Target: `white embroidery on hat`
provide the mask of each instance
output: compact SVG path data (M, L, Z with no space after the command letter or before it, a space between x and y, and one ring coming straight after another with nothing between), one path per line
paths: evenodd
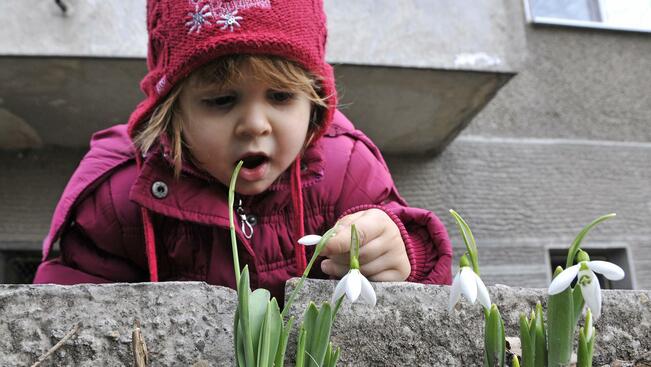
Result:
M195 12L187 12L187 20L185 24L189 29L188 33L194 32L199 33L202 26L212 25L208 19L209 18L214 18L211 6L210 4L206 4L201 7L201 1L190 0L195 6Z
M201 29L209 26L218 25L222 31L229 29L232 33L236 27L241 28L240 22L244 18L237 13L241 10L253 8L258 8L267 9L271 8L271 4L270 0L188 0L190 5L194 10L187 13L186 18L185 25L188 29L188 34L195 33L199 33Z
M221 30L225 30L230 27L230 31L233 32L234 28L234 26L241 27L241 26L238 21L243 19L243 17L239 16L237 16L238 11L236 10L231 13L226 13L221 15L221 19L216 22L217 25L222 25Z
M247 9L252 8L260 8L267 9L271 8L270 0L211 0L211 6L214 13L220 14L231 13L235 11Z
M162 95L166 88L168 83L167 80L166 76L162 76L156 84L155 87L155 89L158 95Z

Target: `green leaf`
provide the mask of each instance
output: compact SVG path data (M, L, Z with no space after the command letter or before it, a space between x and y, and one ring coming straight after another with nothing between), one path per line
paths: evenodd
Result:
M235 355L236 361L237 366L241 367L245 367L244 345L243 336L241 330L241 323L239 323L239 303L237 309L236 307L236 311L234 319L234 344L236 351Z
M305 352L310 352L311 342L316 326L317 318L319 313L316 305L311 301L304 312L303 321L301 328L305 333L304 348ZM311 365L309 357L306 362L307 366ZM305 356L302 357L305 358Z
M335 350L333 355L331 356L330 361L329 367L335 367L340 357L340 353L341 351L340 347L337 347Z
M550 366L569 365L571 357L573 345L573 338L575 327L573 299L573 292L570 286L562 292L558 294L549 296L547 309L548 343L548 362ZM554 274L559 275L559 268L562 272L562 268L558 267Z
M325 357L323 363L323 367L330 366L331 364L331 358L333 354L332 345L332 343L328 343L327 349L325 355Z
M592 357L588 347L584 333L584 329L582 326L579 330L579 337L577 357L577 367L592 367Z
M242 335L245 361L245 366L250 367L255 367L255 358L253 346L253 338L250 319L249 306L249 297L250 293L248 266L245 266L242 272L238 289L238 302L240 322L242 327L240 334Z
M284 325L281 333L278 347L274 363L274 367L283 367L288 340L293 324L295 317L291 316L286 325ZM282 317L281 320L282 323Z
M282 321L280 315L280 311L276 299L274 297L268 302L264 319L260 332L260 339L258 347L257 366L262 367L267 366L272 367L275 359L275 355L278 349L278 345L282 330Z
M329 303L325 302L321 307L318 314L315 326L317 328L312 332L307 335L313 339L308 341L309 348L309 352L316 362L316 367L322 365L330 340L330 336L332 324L332 309Z
M471 260L473 271L478 275L480 275L478 261L478 252L475 240L469 226L463 218L455 211L451 209L450 212L454 218L467 250Z
M249 309L250 331L251 334L253 351L256 352L259 350L259 346L261 331L270 299L270 294L268 290L262 288L258 288L254 292L250 293L249 300ZM253 361L257 361L257 356Z
M543 318L542 305L538 302L536 306L535 318L534 322L535 338L534 346L535 344L535 367L547 367L547 355L548 357L546 342L546 336Z
M512 367L520 367L519 361L517 355L513 355Z
M534 367L535 358L533 341L530 336L529 327L530 327L526 315L521 314L519 319L520 333L520 338L522 353L522 363L523 367Z
M296 354L296 359L295 366L298 367L304 367L306 341L307 333L305 329L303 324L300 329L299 333L297 349Z
M592 221L591 223L584 227L574 240L570 247L568 251L565 268L568 268L574 264L576 254L580 248L580 244L589 231L595 226L600 223L615 216L615 213L611 213L600 217Z
M503 367L505 362L505 342L503 321L497 307L494 303L491 307L488 318L486 321L485 334L485 362L484 364L490 367L497 367L495 366Z

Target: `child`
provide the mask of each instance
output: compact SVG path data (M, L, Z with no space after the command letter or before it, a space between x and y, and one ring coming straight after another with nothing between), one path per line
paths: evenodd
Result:
M323 262L312 271L312 277L341 277L347 272L350 224L355 223L363 239L360 254L361 272L374 281L406 281L447 284L451 282L451 246L444 226L432 212L408 207L397 191L378 148L337 110L332 68L325 62L326 22L321 0L148 0L147 21L149 35L148 72L140 85L147 97L132 114L127 125L119 125L94 134L89 151L73 175L55 211L50 231L44 242L44 259L33 282L58 284L193 280L235 288L230 245L227 197L230 174L239 160L245 161L236 185L236 216L240 263L250 265L252 288L265 287L282 300L285 280L303 273L309 254L296 241L305 234L321 234L340 220L342 227L323 250ZM53 242L59 241L60 257L49 258Z

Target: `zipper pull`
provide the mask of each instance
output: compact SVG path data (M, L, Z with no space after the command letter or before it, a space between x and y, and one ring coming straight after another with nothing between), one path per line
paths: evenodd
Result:
M253 237L253 225L247 220L247 216L243 208L241 198L240 200L239 198L238 203L236 210L237 215L240 217L241 223L241 228L243 235L244 233L245 238L250 239Z

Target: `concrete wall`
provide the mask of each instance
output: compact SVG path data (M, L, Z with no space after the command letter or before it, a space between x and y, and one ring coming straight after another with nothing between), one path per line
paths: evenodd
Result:
M0 364L7 367L30 365L59 341L76 325L81 325L76 333L45 361L44 366L132 366L131 334L135 320L140 322L143 336L150 353L151 366L233 366L232 325L237 299L234 290L193 282L171 283L125 285L23 286L0 285ZM374 283L378 301L375 308L345 301L336 318L331 339L334 345L341 348L340 366L481 366L483 321L479 307L462 300L451 314L447 310L449 287L402 283ZM639 358L650 363L651 340L647 337L651 331L651 293L647 291L605 291L602 316L596 323L595 366L633 366L633 361ZM529 313L537 301L545 302L544 289L519 289L500 286L488 288L492 299L499 306L505 324L506 336L511 338L513 352L518 353L518 319L521 313ZM306 307L311 300L320 304L330 298L336 282L311 280L306 282L289 314L297 317L288 346L288 366L295 349L295 335ZM287 288L292 290L296 283L294 279Z
M521 286L544 287L550 272L545 262L547 247L567 247L583 226L602 214L617 212L617 217L600 225L586 238L585 245L596 247L624 247L628 249L638 288L651 289L651 93L651 34L566 28L536 27L528 25L526 29L526 60L523 68L473 120L468 128L438 157L389 157L388 161L401 192L411 204L435 210L446 223L459 253L463 245L447 210L453 208L460 212L470 224L477 238L483 275L489 282Z

